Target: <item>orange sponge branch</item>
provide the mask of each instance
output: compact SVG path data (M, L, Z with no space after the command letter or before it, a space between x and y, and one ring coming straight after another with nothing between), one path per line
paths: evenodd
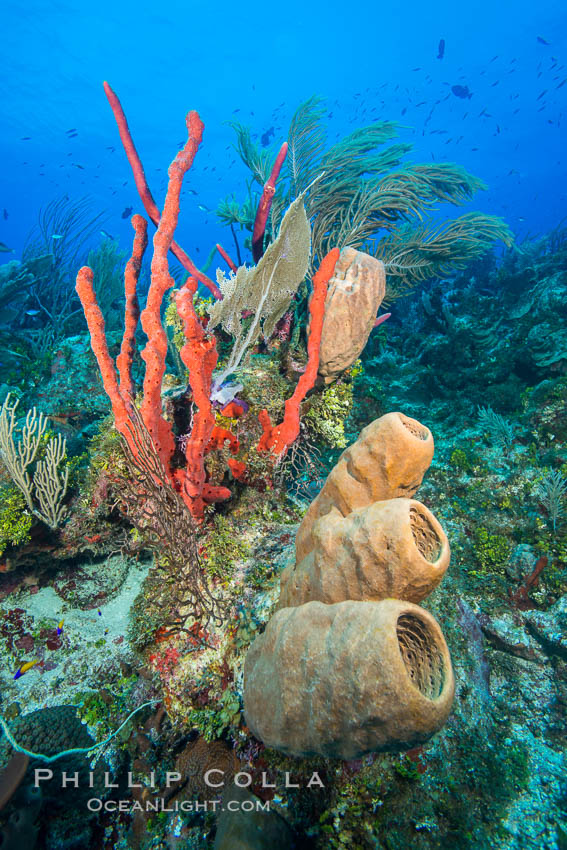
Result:
M160 213L147 182L143 165L135 146L128 124L127 119L118 97L106 80L103 84L105 93L111 107L118 129L121 141L133 173L136 187L145 209L152 222L157 227L160 220ZM170 250L187 271L208 288L215 298L222 298L222 294L216 284L196 267L194 263L186 253L176 242L171 240Z
M277 457L281 457L298 436L300 431L300 405L307 393L315 385L319 364L319 357L327 288L340 254L340 248L333 248L323 259L318 270L313 278L313 292L309 303L310 327L307 349L308 353L308 361L305 371L301 376L292 396L285 403L284 421L279 425L273 427L267 410L262 410L259 415L259 420L264 431L257 447L261 451L272 451Z
M142 327L148 338L147 344L141 355L146 364L141 411L143 419L154 442L162 463L168 468L175 450L175 442L171 426L162 416L161 403L161 389L166 366L167 346L167 335L162 325L160 312L165 293L175 282L169 271L167 255L171 246L179 215L179 202L183 178L191 166L201 140L204 126L197 113L193 111L187 115L188 138L184 147L178 154L168 170L169 182L164 208L153 242L154 251L151 266L151 282L147 298L146 306L141 315Z
M165 203L153 241L153 256L151 266L151 282L145 307L140 316L147 343L141 355L146 364L141 407L142 418L151 437L155 449L174 487L178 491L194 517L201 520L205 504L231 497L228 488L213 486L206 481L204 458L214 432L215 420L210 399L212 373L217 363L216 338L207 335L195 312L193 298L198 282L191 277L175 297L184 326L186 342L181 351L181 357L189 372L189 379L196 411L186 449L186 469L175 469L172 462L176 447L172 425L163 417L161 391L166 368L167 336L161 321L161 309L165 293L175 284L168 267L168 255L178 221L180 195L184 176L192 164L202 138L203 124L197 112L192 111L187 116L188 140L168 169L169 181ZM116 366L109 353L105 335L104 319L97 302L91 268L83 267L78 271L76 289L82 304L91 338L91 345L99 366L105 390L110 399L117 429L125 438L135 457L137 453L131 422L134 387L132 376L132 365L135 349L135 335L139 312L136 290L142 259L147 243L147 224L141 216L134 216L132 221L135 231L133 252L125 271L126 312L124 338ZM120 386L117 377L117 365L120 377Z
M135 391L132 375L132 366L135 350L135 335L140 313L137 292L137 287L142 261L147 245L147 222L141 215L135 214L132 219L132 224L135 230L135 237L132 255L126 266L125 273L125 329L120 352L116 363L120 378L120 394L122 398L128 400L134 397Z
M129 420L129 400L124 398L120 392L116 372L115 364L109 353L105 333L105 324L103 316L97 302L93 284L94 275L92 270L85 266L78 271L76 282L76 289L82 305L91 339L91 346L97 360L103 383L104 388L111 402L117 430L127 438L127 431L126 424Z
M186 342L180 351L180 356L189 373L189 381L193 395L193 401L197 409L193 418L193 423L186 447L186 469L177 477L183 499L195 517L202 517L205 504L230 498L231 494L228 488L209 485L205 480L204 457L208 449L215 427L215 419L210 398L212 374L217 362L216 337L207 335L196 314L193 302L193 296L196 289L196 281L190 278L176 295L176 304L178 313L183 322Z

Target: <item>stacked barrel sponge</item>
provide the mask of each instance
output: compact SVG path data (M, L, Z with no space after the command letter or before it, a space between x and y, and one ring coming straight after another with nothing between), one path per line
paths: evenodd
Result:
M454 680L449 652L440 627L432 615L418 605L440 582L450 561L449 542L439 522L425 506L413 498L434 455L432 432L415 420L396 412L383 416L363 429L357 441L344 451L305 516L296 537L296 563L283 570L278 608L265 630L250 647L244 666L244 707L247 726L266 745L296 756L316 755L352 759L370 752L408 749L422 743L442 727L449 714L454 696Z

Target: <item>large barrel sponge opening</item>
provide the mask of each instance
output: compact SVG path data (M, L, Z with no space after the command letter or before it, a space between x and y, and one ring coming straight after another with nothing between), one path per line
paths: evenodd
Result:
M374 503L342 517L336 510L314 522L311 538L314 548L303 560L286 568L281 577L281 591L278 608L291 607L315 600L331 604L349 599L362 601L395 598L420 603L440 582L450 562L450 547L442 526L428 508L414 499L398 498Z
M391 412L372 422L362 430L357 440L342 453L326 480L320 492L310 505L298 531L296 539L296 561L300 561L313 549L312 530L317 520L333 511L345 516L353 511L379 501L402 497L411 498L416 492L433 457L434 443L430 430L419 422L399 412Z
M420 553L428 562L433 563L437 562L441 556L444 546L444 542L425 511L418 504L414 503L410 509L410 525L413 538L416 546Z
M444 725L450 711L454 694L454 680L448 648L438 624L430 613L409 602L387 599L379 602L346 601L330 605L315 601L278 611L270 621L264 633L256 638L247 655L244 667L243 699L246 722L252 733L266 745L291 755L349 759L380 751L403 751L422 744Z
M431 700L438 699L442 692L446 679L445 663L442 651L437 644L435 636L424 621L417 617L412 613L403 613L398 619L396 629L400 652L407 671L413 683L423 696Z

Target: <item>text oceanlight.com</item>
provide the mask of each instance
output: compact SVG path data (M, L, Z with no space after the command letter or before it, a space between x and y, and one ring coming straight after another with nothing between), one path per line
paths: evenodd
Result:
M99 798L91 798L87 804L89 811L96 812L103 810L107 812L133 813L138 812L166 812L170 813L181 812L219 812L224 810L249 812L256 811L270 811L270 801L254 800L233 800L187 801L189 800L167 802L164 798L160 798L139 802L125 799L119 800L103 800Z

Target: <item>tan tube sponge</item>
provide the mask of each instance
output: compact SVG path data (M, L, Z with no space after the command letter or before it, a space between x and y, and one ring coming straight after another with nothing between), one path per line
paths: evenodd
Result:
M288 566L282 574L279 608L291 607L315 600L329 604L347 600L377 600L393 598L419 603L439 584L449 564L450 548L445 532L433 514L421 503L412 499L398 498L379 502L354 511L344 518L334 510L315 522L312 529L313 550L297 564Z
M433 456L434 444L431 432L417 421L399 412L392 412L376 420L362 430L356 442L345 450L330 473L322 489L307 511L298 532L296 539L296 561L302 560L313 548L312 529L316 520L332 511L343 517L355 510L375 502L401 497L412 497L420 484Z
M278 611L247 653L244 670L244 702L246 722L253 734L268 746L296 756L314 755L351 759L376 751L400 751L421 744L442 727L449 714L454 694L454 681L448 649L439 626L430 613L411 603L390 599L379 602L346 601L331 605L314 602Z
M327 292L320 349L318 373L328 382L352 365L365 347L377 316L378 309L384 297L386 279L384 263L374 257L347 246L342 250L329 283Z

